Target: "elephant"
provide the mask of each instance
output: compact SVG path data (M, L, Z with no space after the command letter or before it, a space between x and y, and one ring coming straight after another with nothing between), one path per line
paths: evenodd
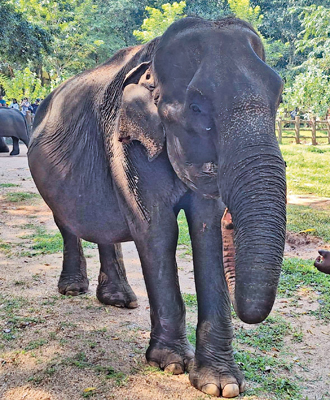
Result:
M11 137L13 141L13 148L10 154L12 156L20 154L19 145L19 140L22 140L27 147L29 143L29 129L26 122L25 117L18 110L6 107L0 107L0 152L9 152L9 149L4 140L3 137Z
M314 265L319 271L324 273L326 274L330 274L330 251L324 250L318 250L319 254L314 263Z
M193 17L186 17L173 23L163 35L147 43L121 50L102 65L73 77L58 87L43 102L36 113L28 156L29 166L38 190L50 208L64 241L63 268L57 285L62 294L80 294L89 288L80 238L98 244L100 263L97 297L102 303L125 307L137 307L137 299L127 280L121 250L121 242L134 241L138 251L150 304L151 332L146 358L148 363L176 375L188 370L191 384L207 394L232 398L245 390L245 380L234 360L232 345L231 301L240 320L250 324L262 322L271 311L276 295L284 249L286 221L286 189L285 166L275 135L275 114L280 101L283 84L278 74L266 64L263 44L251 24L232 17L211 21ZM177 214L183 209L188 223L193 253L194 273L198 305L198 320L195 351L187 340L184 303L180 291L175 255L178 237Z

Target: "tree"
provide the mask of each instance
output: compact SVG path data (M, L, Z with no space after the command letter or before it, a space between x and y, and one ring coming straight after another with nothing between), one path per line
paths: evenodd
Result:
M168 3L161 6L163 12L158 9L150 7L146 7L149 17L144 20L141 27L142 31L136 30L133 31L133 34L140 42L145 43L158 36L162 35L169 25L171 25L174 21L184 17L183 11L186 6L185 0L179 3L175 2L172 4Z
M298 36L296 43L297 53L303 53L308 51L308 58L303 65L308 65L313 64L325 72L330 73L330 9L323 6L312 5L309 7L305 7L300 15L301 24L303 29Z
M258 6L252 7L250 4L250 0L228 0L229 5L231 10L237 17L249 22L257 31L258 27L262 24L263 15L261 15L261 11L260 6L256 5Z
M1 23L0 40L0 70L9 75L13 75L13 68L27 64L30 62L39 62L43 53L47 53L49 49L50 36L39 26L27 20L22 13L16 10L13 5L9 3L9 0L2 0L0 4L0 19Z
M206 19L218 19L227 15L232 14L227 0L186 0L186 4L185 13L189 16L197 16L202 17Z
M287 106L292 108L297 106L307 111L320 117L325 116L330 104L330 9L323 6L318 6L313 5L304 8L300 15L302 30L298 36L300 38L296 41L297 53L303 53L308 52L308 57L299 67L299 72L294 79L292 85L285 90L284 100Z
M24 98L22 97L27 97L31 99L44 98L54 87L50 87L42 86L41 80L27 67L22 70L13 70L14 76L10 78L0 73L0 85L4 88L6 95L7 99L17 98L18 100Z

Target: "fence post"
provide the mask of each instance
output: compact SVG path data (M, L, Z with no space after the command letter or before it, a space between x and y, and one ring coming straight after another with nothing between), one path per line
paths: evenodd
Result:
M295 116L295 138L296 144L300 144L300 118L299 116Z
M312 127L311 125L312 133L312 145L316 145L317 144L316 139L316 118L314 115L311 119L311 123Z
M327 124L328 138L328 144L330 144L330 115L327 119Z
M281 144L282 144L282 119L280 118L277 119L278 129L278 143Z

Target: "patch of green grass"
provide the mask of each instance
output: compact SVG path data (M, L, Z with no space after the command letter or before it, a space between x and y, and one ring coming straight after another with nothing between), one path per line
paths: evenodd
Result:
M184 246L185 250L185 254L187 254L192 255L191 244L188 225L187 222L184 211L182 209L179 213L178 218L179 235L178 240L178 245L180 245Z
M5 194L5 200L9 202L20 202L33 199L40 198L41 198L39 194L28 192L11 192Z
M246 344L252 347L254 347L262 351L271 351L273 348L280 349L283 347L284 342L284 338L290 331L290 324L285 321L282 317L273 315L268 317L265 321L259 324L254 328L250 329L246 329L242 327L235 330L235 335L236 339L239 343Z
M21 297L8 296L0 295L0 318L4 323L3 328L0 329L0 347L2 347L1 340L6 342L11 341L17 338L29 325L33 325L44 321L34 316L30 317L25 315L29 306L29 302L25 298ZM19 315L23 310L24 316Z
M120 371L116 371L112 366L105 366L107 367L101 366L95 366L95 371L105 376L106 379L114 379L115 382L117 386L120 386L127 381L127 377L125 374Z
M330 321L330 281L327 276L317 270L313 265L311 261L293 258L291 259L284 259L282 272L278 289L278 293L280 297L292 297L296 296L298 291L304 288L309 288L316 292L319 295L318 302L321 306L315 311L310 311L310 314L315 315L316 317L325 321Z
M249 381L249 388L244 394L247 396L260 395L267 396L268 399L284 400L296 400L301 399L300 394L300 386L287 376L287 371L292 368L281 356L281 352L277 358L260 353L260 350L265 351L274 347L278 348L282 346L284 337L289 331L289 326L281 317L268 317L266 322L258 325L255 329L250 329L252 333L245 337L246 330L238 329L238 334L236 334L233 342L234 350L234 357L237 364L244 374L245 378ZM196 342L195 327L188 323L187 330L187 335L189 342L195 346ZM247 344L255 349L252 351L246 349L241 350L242 343ZM255 339L253 335L257 336Z
M183 293L182 296L185 303L187 307L197 307L197 298L195 294L193 294Z
M88 361L86 354L84 352L80 352L78 353L72 357L70 357L65 360L65 364L75 366L80 369L91 368L92 366L93 365L89 362Z
M35 230L35 233L21 237L24 239L29 239L32 243L30 249L34 251L30 252L24 252L24 251L19 254L21 256L31 256L41 254L51 254L63 251L63 242L62 235L58 232L54 233L48 232L43 227L33 226ZM83 248L96 248L97 246L96 244L85 241L82 241Z
M9 256L11 255L12 245L8 243L4 242L0 240L0 252L1 252L6 255Z
M43 346L43 345L48 343L48 340L44 339L36 339L38 340L31 341L25 348L26 351L37 349Z
M254 383L244 394L248 396L251 395L267 395L267 399L290 400L297 400L301 398L299 385L289 378L288 377L286 372L290 369L290 365L286 364L282 359L278 359L265 355L261 355L256 352L251 352L246 350L242 351L234 351L235 360L244 374L247 380Z
M308 234L319 237L326 241L330 242L330 210L326 211L305 206L291 205L287 205L287 230L291 232L298 232L307 231Z
M328 145L315 147L303 145L281 145L281 150L287 165L287 179L288 189L290 193L301 194L312 194L320 196L330 197L330 146Z
M9 183L1 183L0 186L0 188L7 188L14 187L18 187L21 185Z

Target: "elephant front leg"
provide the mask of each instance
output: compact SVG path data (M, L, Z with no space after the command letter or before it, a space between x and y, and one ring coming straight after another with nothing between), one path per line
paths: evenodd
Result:
M138 306L136 297L127 280L121 248L121 244L99 245L98 244L101 266L101 267L96 294L99 301L105 304L120 307L135 308Z
M141 230L137 229L133 236L139 253L150 304L151 326L151 336L149 346L146 355L147 360L150 365L155 366L174 374L179 374L189 370L194 356L193 349L186 338L185 306L180 292L175 255L177 243L178 231L176 217L173 210L167 210L150 223L148 227Z
M233 330L231 320L231 308L222 260L221 217L223 210L216 201L202 199L193 193L191 202L186 211L192 243L195 276L198 304L198 323L196 335L196 349L194 366L190 372L190 380L193 386L209 395L228 397L237 397L244 389L245 384L243 377L234 360L232 346Z

